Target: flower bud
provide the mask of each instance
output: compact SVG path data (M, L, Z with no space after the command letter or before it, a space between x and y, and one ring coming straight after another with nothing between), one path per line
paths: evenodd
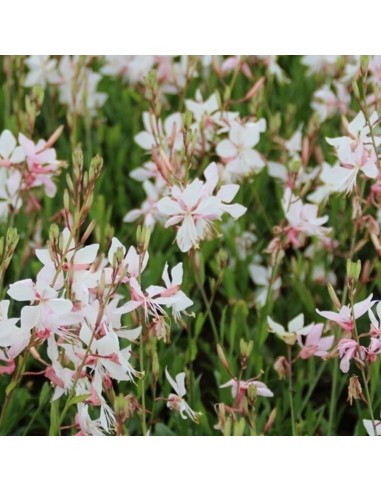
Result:
M276 419L277 411L275 407L271 412L269 417L264 427L264 434L267 434L271 429Z
M361 262L359 259L356 263L351 261L352 260L348 259L347 264L347 274L348 280L357 282L356 281L359 279L361 271Z
M329 282L328 281L327 286L329 295L333 303L338 310L342 309L341 308L341 304L331 283Z
M277 372L279 379L283 379L287 377L290 373L290 365L288 361L285 356L282 356L278 357L273 366L275 371Z
M229 364L226 358L223 350L221 346L218 343L217 348L217 353L220 360L225 369L229 372L230 372L230 369Z

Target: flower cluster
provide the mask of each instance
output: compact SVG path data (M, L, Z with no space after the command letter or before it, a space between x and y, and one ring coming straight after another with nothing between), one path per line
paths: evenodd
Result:
M35 191L42 188L48 197L53 197L56 193L57 188L53 178L59 173L63 163L58 160L53 145L60 133L60 129L47 141L40 139L36 144L20 132L18 142L12 133L8 130L3 131L0 136L0 220L5 221L9 215L15 215L23 205L29 210L40 209L39 196ZM22 202L26 199L26 204Z

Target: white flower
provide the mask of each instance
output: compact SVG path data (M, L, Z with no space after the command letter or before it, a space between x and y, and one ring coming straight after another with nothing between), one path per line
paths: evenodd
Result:
M174 390L175 394L171 393L167 400L167 406L172 410L178 411L183 419L191 418L195 423L199 423L199 418L202 414L198 412L193 411L183 397L186 395L185 382L185 373L183 372L178 374L174 380L169 373L167 367L165 369L166 378Z
M360 172L369 178L374 179L378 176L378 169L376 164L377 159L372 147L369 151L360 141L354 148L350 141L343 141L337 149L337 153L342 169L341 173L344 177L339 181L340 176L337 175L337 191L349 193L351 192L356 184L357 177Z
M342 146L346 146L349 144L356 144L360 142L364 145L373 145L372 139L370 135L370 129L362 112L359 112L350 124L348 122L347 129L349 136L338 137L336 138L326 138L328 143L333 146L337 149ZM372 128L379 119L379 117L376 111L374 111L369 119ZM374 137L376 146L381 145L381 138L376 136Z
M182 119L181 114L177 112L171 115L166 118L163 126L161 120L157 124L157 128L152 126L151 121L150 113L144 111L143 116L143 122L145 130L137 134L134 139L137 144L142 148L149 151L153 146L157 146L157 142L162 141L167 144L174 143L174 150L179 150L183 147L182 126Z
M256 301L259 307L263 307L266 303L268 292L270 288L270 282L272 275L272 267L265 267L261 265L251 264L249 267L249 271L252 281L261 287L257 290L255 296ZM281 278L279 277L274 280L271 286L271 289L274 293L275 298L279 294L279 290L281 286Z
M264 118L254 123L252 122L245 123L233 122L229 134L229 138L223 140L217 145L216 150L217 154L227 163L227 170L232 176L241 177L262 170L265 165L263 158L253 147L259 142L260 134L266 130L266 123Z
M53 84L58 82L59 78L56 68L57 68L57 61L49 55L31 55L26 58L25 63L29 70L25 79L24 84L25 87L31 87L35 85L39 85L43 88L45 88L47 84L53 83Z
M189 251L192 247L197 248L200 242L211 227L214 220L220 220L224 212L230 214L235 220L243 215L247 209L241 205L237 204L229 205L239 190L239 185L225 185L220 188L216 195L212 195L218 182L218 171L215 163L211 163L203 173L207 181L204 182L199 179L195 180L182 189L175 185L171 189L171 196L165 197L158 202L157 207L159 212L165 216L170 217L165 224L165 227L181 224L178 229L176 237L177 243L181 251L185 252Z
M369 436L373 436L378 435L376 436L381 436L381 420L375 420L376 431L376 435L374 429L372 420L367 419L363 419L363 424Z
M297 336L304 335L308 335L313 327L314 323L304 326L304 317L303 312L290 321L287 325L287 330L281 325L272 320L268 315L267 319L269 326L269 331L276 334L280 338L288 345L294 345L297 339Z
M22 329L28 331L35 327L38 331L43 330L54 331L59 325L64 324L62 316L69 313L73 306L71 301L58 297L57 291L44 282L39 280L35 285L30 279L26 279L14 283L9 286L8 295L17 301L29 301L39 303L36 305L23 307L21 311L21 325Z
M17 146L17 140L9 130L4 130L0 136L0 165L4 166L9 167L13 164L17 164L22 162L25 158L25 153L21 146Z

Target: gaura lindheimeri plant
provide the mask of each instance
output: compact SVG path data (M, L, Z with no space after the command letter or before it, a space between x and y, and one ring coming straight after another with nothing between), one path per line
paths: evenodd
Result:
M13 435L235 435L380 435L381 382L378 374L381 352L381 151L380 103L381 65L380 56L324 55L296 57L269 55L106 56L34 55L1 57L0 174L0 434Z

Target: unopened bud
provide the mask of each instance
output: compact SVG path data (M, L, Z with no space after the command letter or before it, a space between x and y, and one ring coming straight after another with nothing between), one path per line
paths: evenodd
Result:
M81 243L84 244L85 244L87 240L90 236L94 229L96 225L96 221L97 220L93 219L88 226L85 231L81 239Z
M223 350L221 346L218 343L217 348L217 353L220 360L225 369L229 372L230 372L230 369L229 364L226 358Z
M358 85L356 81L353 81L352 86L354 94L356 98L356 99L360 99L360 94Z
M367 72L369 63L369 55L362 55L360 56L361 70L364 74L365 73Z
M327 286L328 292L331 299L336 308L339 310L341 309L341 304L331 283L329 282L328 281Z
M361 271L361 261L359 260L358 259L356 263L348 259L347 262L347 276L348 280L356 281L359 279Z
M271 412L269 417L264 427L264 434L267 434L271 429L276 419L277 411L275 407Z
M247 393L248 399L251 404L254 402L257 396L257 389L255 385L254 384L250 384L248 388Z
M279 379L283 379L287 377L290 373L290 365L288 361L285 356L282 356L278 357L273 366L275 371L277 372Z
M152 364L152 372L154 380L157 381L158 379L160 367L158 355L156 351L153 353Z
M243 339L241 339L240 342L240 348L241 356L245 358L248 358L250 355L252 351L253 347L253 341L251 341L248 343Z
M295 174L299 172L301 165L301 159L296 155L294 155L290 161L288 166L291 172L295 173Z

